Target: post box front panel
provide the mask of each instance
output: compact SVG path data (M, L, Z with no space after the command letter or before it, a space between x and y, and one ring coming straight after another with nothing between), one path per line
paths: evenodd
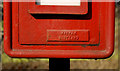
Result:
M12 57L47 57L52 58L50 57L63 58L104 58L109 57L113 52L114 48L114 7L115 9L114 3L110 3L104 2L106 3L92 2L89 6L89 2L88 5L88 13L84 15L80 15L78 14L74 16L78 16L81 18L77 18L73 16L70 14L69 18L65 16L65 18L51 17L51 18L48 16L47 15L50 15L51 16L50 14L42 15L43 17L41 18L41 14L39 13L37 17L40 16L39 19L38 17L37 19L35 14L31 14L28 10L29 10L29 3L21 2L22 3L15 2L11 3L5 3L4 6L4 19L6 19L4 22L4 29L5 33L4 37L4 49L6 53ZM61 16L56 13L55 15L52 14L53 17L54 16ZM48 17L47 19L46 16Z
M28 3L19 3L19 19L18 17L19 23L18 21L19 29L19 43L22 44L44 44L42 45L52 44L56 45L57 44L65 44L69 45L73 44L90 44L92 45L99 44L99 30L100 24L99 19L100 21L99 15L100 17L99 10L99 2L97 6L95 7L97 8L93 8L91 9L92 6L89 7L90 9L88 9L93 11L92 12L90 18L87 18L87 17L83 19L81 18L74 18L76 19L68 18L60 18L58 17L65 16L61 14L54 13L54 15L52 14L35 14L35 16L32 14L28 12ZM78 15L76 15L70 14L70 16L70 17L74 17L76 16L80 17L85 15L76 14ZM45 18L41 17L43 16L47 16ZM51 19L52 16L56 16L55 17ZM94 5L93 3L93 7L95 6ZM64 15L67 16L69 16L69 15ZM39 17L41 18L36 18ZM77 9L79 9L78 7ZM50 17L48 16L50 15ZM56 10L55 11L56 13Z

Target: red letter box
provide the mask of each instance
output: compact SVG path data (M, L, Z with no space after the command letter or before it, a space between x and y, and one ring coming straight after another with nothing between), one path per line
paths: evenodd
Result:
M114 47L114 9L115 7L113 2L88 2L88 0L85 1L87 2L83 2L83 0L81 0L80 5L37 5L35 1L33 2L15 2L9 3L11 2L5 2L4 5L4 49L6 53L7 54L12 57L32 57L59 58L105 58L109 57L113 53Z

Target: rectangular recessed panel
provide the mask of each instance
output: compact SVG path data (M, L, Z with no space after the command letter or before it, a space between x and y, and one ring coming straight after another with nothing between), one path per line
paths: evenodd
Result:
M19 44L26 45L26 44L35 45L60 45L65 46L63 45L69 46L70 44L75 45L87 44L86 45L90 44L92 45L99 44L99 14L99 9L92 11L95 9L92 9L91 4L89 4L89 8L91 11L86 15L76 15L72 15L72 17L74 16L81 17L78 19L74 18L66 19L61 18L56 17L51 19L52 18L37 18L37 19L29 12L28 7L31 9L32 7L36 13L35 15L41 16L49 16L50 13L48 14L40 14L43 13L41 10L48 10L49 8L49 13L50 11L54 11L55 16L60 14L56 14L56 11L61 10L61 8L63 8L62 10L64 13L66 9L68 9L67 7L72 10L67 11L66 14L64 15L71 17L71 15L67 15L69 14L67 12L69 12L74 11L79 9L79 13L81 14L81 11L83 11L82 7L83 8L88 8L83 6L82 5L85 5L86 7L86 3L83 3L81 2L81 6L76 8L69 6L65 6L65 8L62 6L55 6L55 9L54 6L50 6L36 5L34 1L34 3L30 2L32 3L19 3L19 21L18 32L19 30L18 36ZM73 31L78 33L79 34L67 35L62 35L59 33L63 31L64 32L69 31L71 34ZM97 9L98 8L100 7L95 5ZM41 12L42 13L37 13L37 12ZM51 36L53 37L49 37L49 35ZM54 32L53 33L53 34L50 33ZM48 8L46 8L47 6ZM51 16L53 16L52 14ZM97 14L94 14L95 13Z
M89 41L89 31L87 30L48 30L47 35L47 41L69 41L67 42L74 41Z
M34 14L78 14L83 15L84 13L84 15L88 13L88 7L90 8L90 6L88 6L88 2L88 0L35 0L35 2L29 2L28 5L28 9L30 10L26 10L29 12L27 13Z

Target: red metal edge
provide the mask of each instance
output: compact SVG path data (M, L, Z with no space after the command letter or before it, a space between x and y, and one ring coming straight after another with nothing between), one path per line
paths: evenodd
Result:
M81 56L82 54L82 58L106 58L112 55L114 50L114 43L113 45L114 41L108 41L105 43L109 43L105 46L106 48L106 49L102 51L97 50L95 51L88 51L90 50L86 51L88 50L84 51L81 51L81 54L78 54L79 51L31 51L27 50L29 51L16 51L12 50L11 39L12 41L11 36L11 29L10 25L11 27L11 23L10 8L11 10L10 2L4 2L4 49L5 53L9 55L11 57L37 57L35 58L40 57L45 57L45 58L47 57L54 58L52 57L57 58L80 58L76 56ZM106 35L110 35L111 36L107 36L107 40L110 39L110 40L114 40L114 34L113 36L114 30L110 31L108 30L113 29L114 29L114 24L110 24L108 26L110 27L106 28L106 29L108 33L106 33ZM112 10L110 9L114 9L114 3L110 3L110 7L111 6L109 10L111 10L109 11L112 16L113 17L109 17L110 21L111 20L110 23L112 22L113 23L114 23L114 19L111 18L114 17L114 10L110 11ZM72 54L70 56L69 52ZM45 54L48 53L47 55Z

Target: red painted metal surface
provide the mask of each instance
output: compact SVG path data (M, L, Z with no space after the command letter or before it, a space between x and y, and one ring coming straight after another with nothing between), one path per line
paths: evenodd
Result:
M87 8L88 10L88 11L85 15L81 12L79 13L74 10L74 7L73 10L78 14L68 11L63 16L62 13L55 11L57 10L53 10L54 12L53 14L50 10L48 14L47 11L41 12L43 11L38 10L42 6L38 6L35 10L31 8L31 12L29 12L30 7L28 7L34 3L22 2L15 2L11 3L7 2L4 2L4 49L6 53L7 54L12 57L42 57L53 58L51 57L58 58L104 58L108 57L113 53L114 49L114 9L115 7L113 2L105 2L101 3L97 2L88 3L88 8L86 6L85 12ZM32 13L32 11L36 11L38 13L37 14ZM47 15L52 14L51 17L51 18ZM64 17L57 17L61 15ZM46 17L40 17L42 16L48 16ZM82 11L81 8L80 11ZM57 7L52 7L55 8ZM45 14L40 14L43 13ZM68 16L70 17L65 17Z

